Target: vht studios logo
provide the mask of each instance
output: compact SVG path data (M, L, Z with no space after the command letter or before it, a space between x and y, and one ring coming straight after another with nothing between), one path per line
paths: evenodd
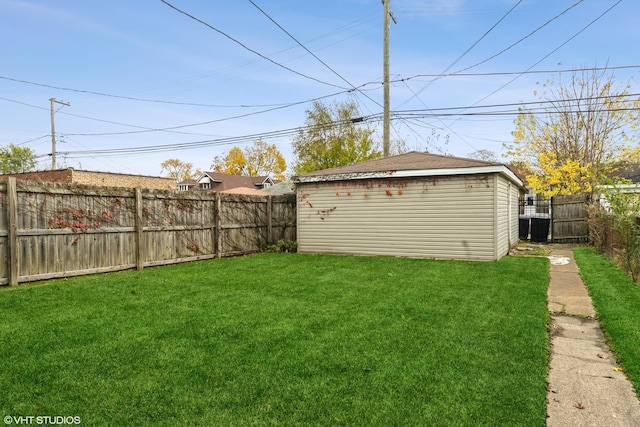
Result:
M81 418L78 416L16 416L8 415L4 417L4 423L7 425L34 425L77 425L81 423Z

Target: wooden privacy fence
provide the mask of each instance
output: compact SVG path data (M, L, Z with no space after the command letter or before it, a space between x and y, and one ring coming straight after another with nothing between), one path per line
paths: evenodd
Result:
M280 240L296 240L296 201L294 195L274 196L255 196L220 193L181 193L168 191L75 186L71 187L9 179L0 183L0 261L0 283L13 285L22 282L145 267L259 252L267 246Z
M554 196L551 201L551 211L552 215L551 228L552 241L556 243L576 243L588 241L589 231L587 207L590 200L590 195L584 194L561 196Z

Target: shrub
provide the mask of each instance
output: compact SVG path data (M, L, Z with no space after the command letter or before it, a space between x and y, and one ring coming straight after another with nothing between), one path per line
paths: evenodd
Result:
M617 186L613 185L605 191L605 196L609 206L608 215L601 211L592 216L593 221L590 232L594 232L591 240L600 251L606 250L609 257L626 271L635 282L640 278L640 227L638 220L640 213L640 195L632 192L626 192Z
M281 253L296 253L298 245L297 241L280 239L277 243L267 246L265 252Z

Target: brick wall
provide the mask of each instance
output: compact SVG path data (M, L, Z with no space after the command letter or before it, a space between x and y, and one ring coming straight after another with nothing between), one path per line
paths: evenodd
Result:
M177 190L176 179L171 178L136 175L113 173L73 170L73 183L94 186L100 186L119 187L132 188L141 187L146 189L169 190Z
M50 182L62 184L79 184L93 186L122 187L127 188L134 188L139 187L147 189L162 190L177 190L176 182L173 178L102 172L76 170L72 168L66 169L40 171L21 173L1 175L1 177L5 177L12 176L19 180L25 180L41 182Z
M69 184L73 183L72 178L72 172L74 171L70 168L66 169L39 171L9 174L4 174L0 177L14 177L18 180L24 180L40 182L49 182L63 184Z

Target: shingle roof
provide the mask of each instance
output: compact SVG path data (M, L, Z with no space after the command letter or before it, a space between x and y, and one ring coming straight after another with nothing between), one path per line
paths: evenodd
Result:
M221 191L221 193L239 194L248 195L258 195L267 196L271 195L271 194L265 191L254 188L242 187L235 187L237 188L233 188Z
M413 151L408 153L346 166L317 171L302 175L303 177L310 176L318 176L342 174L361 173L392 172L394 171L407 170L447 169L456 168L465 168L489 166L501 166L501 163L483 161L479 160L432 154Z
M264 191L274 195L281 195L293 193L295 192L294 185L290 182L280 182L262 189Z
M183 185L188 185L193 186L192 191L223 191L235 188L242 187L262 189L264 182L275 183L280 182L267 176L258 176L254 177L237 175L214 172L205 172L196 180L186 180L178 183L178 186ZM211 182L211 187L207 190L201 190L198 186L199 182L205 175L208 176Z
M216 191L222 191L234 188L242 187L255 188L261 188L263 183L269 178L266 176L259 176L253 177L236 175L214 172L205 172L205 174L209 176L214 183L217 182L221 183L214 187ZM214 188L213 184L211 188Z
M292 178L294 183L305 183L325 181L337 181L376 178L437 176L471 174L500 173L518 185L522 185L521 180L502 163L424 153L414 151L403 154L342 167L320 170Z

